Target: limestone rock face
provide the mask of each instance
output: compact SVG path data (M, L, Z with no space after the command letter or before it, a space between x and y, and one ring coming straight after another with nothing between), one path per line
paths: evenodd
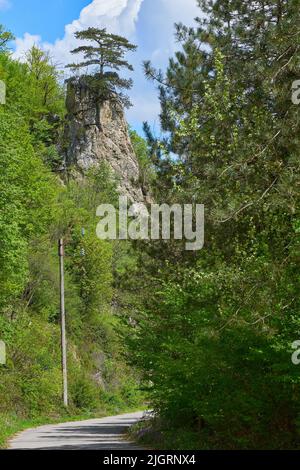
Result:
M140 174L139 165L129 136L128 127L122 106L116 102L109 101L97 102L82 78L70 79L67 84L67 108L68 112L67 137L69 144L66 160L67 167L73 166L83 174L90 168L105 162L109 165L119 182L119 193L126 196L133 202L143 202L145 198L140 182Z

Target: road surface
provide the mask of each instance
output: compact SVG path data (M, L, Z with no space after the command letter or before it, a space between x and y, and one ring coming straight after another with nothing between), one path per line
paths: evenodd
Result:
M114 450L137 450L141 449L133 443L126 440L124 434L128 428L143 418L144 412L138 412L111 417L78 422L67 423L55 425L48 425L25 431L21 433L11 440L9 444L9 449L16 450Z

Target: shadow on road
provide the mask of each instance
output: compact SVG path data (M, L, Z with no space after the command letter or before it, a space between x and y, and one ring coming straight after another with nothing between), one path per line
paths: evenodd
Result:
M69 423L65 425L51 426L45 427L31 431L28 435L24 434L20 448L23 450L119 450L142 450L131 442L124 440L124 434L130 426L137 422L137 419L126 417L120 417L114 422L95 422ZM18 446L13 447L18 449Z

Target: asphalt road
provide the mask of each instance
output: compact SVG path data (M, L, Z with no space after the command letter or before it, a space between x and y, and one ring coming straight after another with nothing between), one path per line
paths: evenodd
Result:
M137 450L141 449L133 443L128 441L123 437L128 428L139 421L143 416L144 412L138 412L123 415L79 422L66 423L55 425L48 425L25 431L21 433L12 439L9 444L9 449L16 450L120 450Z

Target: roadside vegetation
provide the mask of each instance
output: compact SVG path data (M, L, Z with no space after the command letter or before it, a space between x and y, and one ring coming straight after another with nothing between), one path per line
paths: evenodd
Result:
M120 333L123 327L117 312L112 313L114 295L114 272L127 264L126 250L108 241L101 241L96 238L95 208L102 202L113 204L117 200L116 181L108 169L103 165L87 174L84 180L70 178L65 169L61 151L64 147L65 93L59 74L46 53L35 47L28 52L24 64L13 59L8 48L12 35L0 28L0 80L5 81L7 90L6 104L0 106L0 316L0 339L5 342L7 349L7 364L0 367L0 445L4 445L6 438L12 433L26 426L53 420L69 419L79 415L87 416L109 414L137 408L142 401L142 396L138 389L138 375L125 363ZM64 236L66 244L66 293L70 406L68 412L62 407L59 310L59 284L57 239ZM82 238L82 227L86 234Z

